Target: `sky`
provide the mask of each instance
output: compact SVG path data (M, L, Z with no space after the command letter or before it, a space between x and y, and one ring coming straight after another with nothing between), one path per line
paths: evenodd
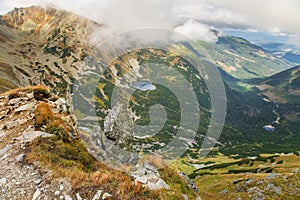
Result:
M86 0L82 1L68 0L0 0L0 15L16 7L23 7L31 5L43 5L52 4L56 7L70 11L106 25L108 33L116 33L144 27L155 27L174 30L185 35L190 38L195 39L201 39L206 41L215 42L217 37L208 30L212 29L223 30L230 30L245 31L251 33L263 32L282 39L282 36L286 36L287 40L294 43L300 43L300 0L251 0L246 1L236 0Z

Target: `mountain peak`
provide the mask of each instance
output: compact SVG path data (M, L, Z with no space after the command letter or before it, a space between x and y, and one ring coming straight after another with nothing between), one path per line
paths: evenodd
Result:
M57 11L56 9L48 7L49 8L45 8L33 6L32 7L24 8L15 8L15 9L0 17L1 23L6 26L12 28L19 28L23 26L39 26L45 24L46 22L51 20L56 13Z

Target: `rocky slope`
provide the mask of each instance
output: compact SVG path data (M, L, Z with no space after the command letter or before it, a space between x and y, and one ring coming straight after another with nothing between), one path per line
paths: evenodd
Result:
M0 80L1 84L0 89L2 92L15 87L39 84L44 84L56 88L66 90L66 86L71 83L72 78L74 78L77 71L81 69L82 62L88 52L87 37L96 24L85 19L64 11L60 11L49 8L46 9L35 7L16 9L0 17L0 37L1 41L0 50ZM57 93L61 93L66 92L58 90Z
M158 171L158 166L148 161L141 162L130 171L131 175L112 169L95 159L79 139L73 116L69 111L70 106L65 99L52 94L49 89L43 86L35 86L12 90L0 95L0 162L0 199L64 199L68 200L73 199L154 199L166 199L184 196L196 199L196 195L191 186L172 169L165 168ZM181 186L186 187L181 190ZM163 193L156 192L157 190Z
M26 89L5 94L0 96L1 107L0 111L1 115L1 123L0 132L1 142L0 146L1 166L0 172L1 182L0 186L1 190L0 195L0 199L51 199L54 197L58 198L71 199L72 194L71 183L66 178L55 179L53 171L40 168L38 164L33 165L29 163L25 156L28 154L28 144L37 138L44 138L53 137L53 135L43 131L38 131L35 126L35 111L40 99L41 100L47 101L57 113L59 112L66 113L66 104L60 99L50 98L49 91L42 87L38 88Z

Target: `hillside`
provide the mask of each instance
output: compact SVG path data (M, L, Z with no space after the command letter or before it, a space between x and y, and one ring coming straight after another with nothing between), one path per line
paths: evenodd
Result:
M299 112L300 114L300 103L299 99L300 93L300 65L295 67L287 70L270 77L266 79L261 82L256 86L261 94L265 96L268 99L276 103L276 108L275 110L283 123L286 123L286 126L290 128L291 132L292 130L297 136L300 130L299 124L300 118Z
M17 87L40 84L44 84L56 89L57 94L65 93L65 91L80 68L81 64L89 50L87 43L87 37L95 25L94 23L70 13L49 8L47 9L35 7L16 9L0 17L0 37L1 41L0 50L0 83L1 81L0 92Z
M225 67L219 66L223 69L222 74L226 83L227 103L227 112L226 123L220 139L222 147L232 144L245 143L255 143L258 137L262 143L273 143L278 141L282 134L294 135L294 131L285 133L281 132L277 137L268 138L269 133L261 131L263 126L273 122L277 116L273 111L274 104L267 102L247 85L241 83L250 81L254 78L261 78L290 67L288 63L277 59L268 54L258 47L241 38L229 37L220 37L218 44L211 44L200 42L195 42L175 46L164 52L154 49L146 49L130 53L115 61L111 67L103 71L107 66L103 65L103 56L109 55L109 49L101 55L97 52L96 47L90 44L90 40L93 30L102 30L100 25L71 13L50 8L46 9L35 7L16 9L1 17L1 36L4 42L0 44L0 57L1 61L0 70L1 90L23 86L42 84L50 87L53 93L67 98L68 103L73 101L75 107L74 111L82 129L88 128L89 124L96 114L102 128L108 113L119 109L111 107L110 100L114 88L127 88L139 81L146 81L132 68L132 63L137 66L147 63L156 62L170 66L169 71L174 69L185 76L196 93L202 118L195 136L196 142L192 143L189 139L183 138L185 144L198 148L201 143L208 128L209 118L210 100L205 81L200 74L195 74L192 67L188 66L184 59L174 56L174 52L181 54L193 52L197 55L200 45L215 59L215 63L202 63L204 68L222 62L235 64L237 70L229 70ZM157 103L165 106L178 104L172 96L172 91L158 85L154 85L157 89L150 91L136 91L130 103L130 110L124 110L121 118L127 119L132 118L135 124L141 126L149 124L149 117L148 108ZM174 138L174 133L179 130L175 128L179 124L178 113L179 109L169 109L166 114L170 117L166 126L157 135L146 140L140 138L133 140L138 150L143 143L153 143L147 151L152 151ZM117 139L119 145L132 148L132 144L128 145L126 141L131 137L128 131L133 124L127 124L124 129L124 122L121 135L117 125L105 135L113 141ZM75 82L80 74L81 78L80 83L85 83L78 88L74 88L78 93L76 97L72 99L71 94ZM169 82L175 79L170 76L164 76L163 81ZM156 69L151 72L159 74L161 69ZM178 82L178 86L184 87L184 82ZM149 69L140 69L149 74ZM147 99L147 104L138 101ZM189 90L180 89L188 94ZM96 113L90 113L96 108ZM192 119L192 115L186 115ZM186 68L181 67L186 64ZM130 74L128 78L123 78ZM288 128L284 127L285 132Z
M259 83L257 87L259 89L262 91L264 95L266 95L269 99L278 103L298 103L299 105L299 100L300 90L299 92L300 84L300 66L297 66L267 78Z
M267 52L262 48L251 43L245 39L232 36L224 36L219 38L218 42L215 44L207 43L199 41L200 42L193 42L192 45L196 50L200 47L203 46L208 52L216 62L217 66L219 67L229 75L234 78L239 80L243 82L251 81L251 79L257 79L267 77L275 74L279 72L292 67L290 63L277 58Z
M290 68L290 64L272 56L259 47L241 38L231 37L220 37L216 44L201 42L184 42L161 49L153 47L132 50L113 58L107 66L106 58L115 55L111 46L100 50L90 42L94 31L101 31L102 25L68 12L51 8L28 7L16 9L0 17L0 166L0 199L11 199L13 195L17 199L145 199L230 199L234 198L287 199L299 196L299 114L299 77L300 67ZM225 124L220 138L206 137L212 115L211 95L209 91L208 79L215 83L215 77L203 72L216 64L218 66L225 83L226 97L218 97L222 101L227 103ZM199 71L182 55L189 54L203 58L200 52L202 47L212 56L213 60L208 61L204 59L199 63ZM201 146L204 140L217 145L208 149L210 153L206 158L201 157ZM264 130L265 125L274 127L273 131ZM171 141L173 145L167 151L163 150ZM218 110L224 109L225 103L218 106ZM188 108L183 116L184 106Z

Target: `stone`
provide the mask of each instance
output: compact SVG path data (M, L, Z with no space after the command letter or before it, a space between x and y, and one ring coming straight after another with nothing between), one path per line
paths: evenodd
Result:
M165 183L166 182L161 179L158 180L158 181L154 183L152 182L148 182L146 186L151 190L155 190L164 189L170 190L170 186Z
M56 196L60 195L60 191L55 191L54 194Z
M20 98L13 98L15 99L11 99L9 102L9 105L14 105L18 103L23 99Z
M15 157L16 162L20 162L23 161L24 155L25 154L21 154Z
M103 191L104 190L98 190L92 199L93 200L99 200Z
M76 196L77 200L82 200L82 199L79 193L76 193Z
M34 98L34 94L33 93L30 93L26 94L26 97L29 99L33 99Z
M60 184L59 190L62 191L64 188L63 184Z
M26 104L17 108L16 110L15 108L15 112L30 111L34 109L35 105L35 104L33 101L32 103Z
M184 194L182 194L183 199L185 200L189 200L188 196Z
M152 166L150 166L150 164L142 166L138 165L135 170L136 171L131 172L131 176L135 178L135 182L139 182L143 184L146 187L152 190L163 189L170 189L169 185L168 185L161 179L156 167Z
M225 189L220 192L218 193L220 194L224 194L228 193L228 190Z
M52 137L53 135L54 134L49 134L45 132L41 131L31 131L27 132L23 133L24 134L20 136L16 139L18 140L25 143L28 142L32 142L35 138L40 137L44 137L42 138L48 137Z
M273 173L269 174L266 178L268 179L277 178L278 175L276 173Z
M67 111L67 103L65 99L64 98L60 98L58 99L53 103L55 104L57 108L57 112L62 112Z
M1 178L0 180L0 184L3 185L5 185L7 183L7 179L5 178Z
M70 196L66 194L67 195L64 195L65 200L72 200L71 196Z
M12 145L10 144L4 147L4 148L0 150L0 155L3 155L7 152L12 148Z
M249 179L247 180L243 183L242 187L245 187L254 182L254 180L253 179Z
M15 128L13 127L21 125L27 122L27 119L19 119L15 121L10 121L5 123L5 127L8 129Z
M275 187L274 190L274 192L278 194L279 195L283 194L282 193L282 192L281 188L277 187Z
M34 194L32 198L32 200L37 200L41 199L41 195L42 195L41 191L38 189L37 189Z
M35 181L34 179L34 184L37 185L41 184L43 180L41 179L36 179Z
M104 193L102 197L102 200L104 200L110 197L112 197L112 195L108 193Z

